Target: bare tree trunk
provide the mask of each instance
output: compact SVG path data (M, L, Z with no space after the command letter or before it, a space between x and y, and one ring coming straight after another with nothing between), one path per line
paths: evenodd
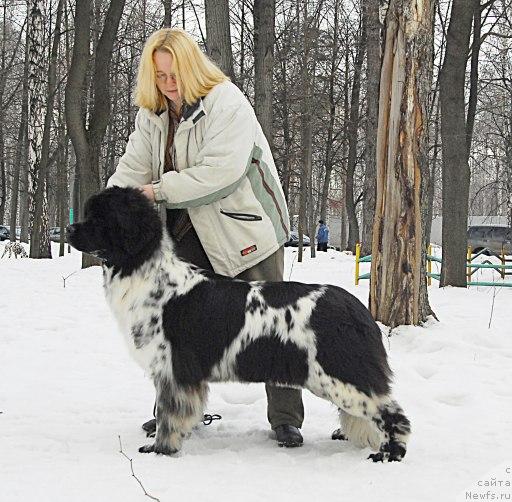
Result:
M348 168L348 151L349 147L348 138L348 130L350 118L350 112L349 95L350 91L349 78L349 37L347 33L345 47L345 66L343 92L343 106L344 114L343 122L342 157L344 161L344 168L341 174L341 185L343 196L343 203L341 235L341 250L348 250L348 219L347 212L346 189L346 180Z
M230 30L229 9L229 0L205 0L205 13L207 41L207 53L219 66L225 74L229 76L234 83L235 77L234 73Z
M96 48L93 79L94 97L87 130L85 120L85 112L87 89L85 84L89 53L91 18L91 5L90 0L82 0L76 4L75 27L75 39L72 60L66 88L66 121L75 152L80 190L80 209L88 197L100 189L99 164L100 148L111 113L110 86L110 69L114 40L117 33L125 2L124 0L111 0L106 16L104 26ZM82 267L98 264L97 260L90 256L83 254Z
M58 107L57 111L58 129L58 142L60 147L58 152L57 161L57 192L58 210L57 221L60 228L59 256L64 256L65 252L66 236L66 228L69 220L68 215L69 202L68 181L68 175L67 171L69 163L69 140L66 134L65 127L65 121L61 88L59 86L57 99ZM67 19L65 22L64 31L67 27Z
M477 106L478 98L478 83L479 75L478 73L479 57L481 42L481 27L482 21L481 17L480 0L476 0L477 2L474 9L473 18L473 40L471 54L470 85L470 91L469 95L467 116L466 123L466 153L468 161L469 162Z
M292 172L292 164L291 160L292 150L291 128L289 114L290 109L287 76L287 63L286 59L282 59L279 68L281 72L278 77L282 83L282 90L278 97L278 100L282 107L283 112L282 123L283 145L283 153L281 159L281 172L280 172L283 184L283 189L286 200L289 205L291 203L290 196L290 187Z
M339 55L339 0L336 0L334 6L333 46L331 56L329 82L329 119L327 133L327 140L325 154L325 170L320 201L320 219L327 222L327 210L329 189L334 163L333 147L334 127L336 112L335 81L335 77L337 62Z
M20 180L22 173L22 167L24 151L23 146L26 140L26 132L28 124L28 64L29 66L28 50L25 51L22 91L21 118L18 130L15 153L14 162L13 183L11 192L10 211L10 230L11 240L15 241L16 237L17 216L20 191ZM20 207L20 220L23 211ZM28 37L26 34L26 42L28 48ZM19 205L23 207L23 202Z
M373 224L375 213L376 185L376 152L378 117L379 93L379 80L381 60L380 53L380 34L379 3L374 0L365 0L365 9L363 13L367 19L367 64L366 95L367 107L366 130L366 150L365 161L366 167L364 181L363 216L361 242L361 255L367 255L371 254Z
M254 65L255 69L254 88L254 106L256 115L262 127L264 133L270 145L273 146L273 131L272 127L273 117L272 109L273 83L274 47L275 0L254 0Z
M354 198L354 177L357 161L357 150L359 119L361 72L364 58L366 38L366 18L362 16L357 45L357 49L352 87L350 109L350 118L348 126L348 134L349 148L347 165L346 184L346 189L345 193L347 214L349 225L348 249L355 253L356 244L359 240L359 226L356 213L356 204Z
M44 111L42 99L44 93L45 79L44 22L43 8L45 3L41 0L29 0L28 6L29 10L28 24L29 36L29 44L28 48L29 54L29 114L30 118L29 125L29 214L30 240L30 258L51 258L51 251L48 230L48 209L46 195L46 179L45 172L41 173L41 159L44 130ZM37 212L38 207L43 208Z
M425 223L425 241L427 246L429 245L431 238L431 232L433 217L433 209L435 193L435 186L438 173L439 151L440 147L439 140L439 129L440 125L439 112L439 101L435 105L436 109L434 121L434 140L432 164L429 176L428 197L428 210Z
M340 250L345 250L347 247L347 240L348 236L347 227L347 223L346 208L344 204L342 206L341 216L340 214L341 221L340 238Z
M473 15L477 0L453 0L451 15L447 33L446 53L440 76L441 131L443 164L443 186L442 203L443 211L442 234L442 253L441 286L449 285L466 288L466 258L468 211L470 176L467 153L464 92L466 66Z
M298 262L302 262L303 254L303 236L305 228L307 224L307 202L309 190L309 183L311 182L312 154L311 93L311 77L308 70L308 64L310 56L310 43L308 29L308 2L304 2L303 24L301 21L300 2L298 0L296 9L297 15L297 33L301 33L302 37L302 53L300 75L302 93L300 122L301 132L301 152L300 161L302 168L300 180L299 207L298 230L298 254L297 258ZM310 245L314 245L314 240Z
M164 7L164 16L163 27L171 27L172 23L172 0L161 0Z
M0 55L0 225L4 222L6 202L7 198L6 167L5 137L4 133L5 121L5 109L3 105L3 98L5 90L7 78L6 57L6 40L7 36L6 29L6 19L7 5L4 1L2 23L2 33ZM11 234L10 239L11 241L15 241L16 237Z
M245 89L245 82L246 78L245 73L245 31L246 17L245 2L246 1L242 0L241 3L240 40L240 80L239 85L241 89ZM275 34L275 0L273 0L274 8L273 36L273 48L274 50ZM255 18L253 22L255 26L256 24ZM274 57L274 51L273 54Z
M379 120L377 143L377 196L375 222L373 236L370 293L370 309L375 319L391 327L406 324L418 325L424 321L430 312L423 267L425 250L422 222L422 200L426 199L425 182L428 178L427 145L427 112L432 70L432 44L433 0L391 0L386 19L386 38L380 85Z
M27 243L29 242L29 159L28 121L28 119L25 124L25 129L23 133L23 149L21 167L20 207L20 224L21 228L20 241ZM26 102L27 112L27 118L28 116L28 93Z
M48 75L49 75L45 118L41 148L41 157L38 172L37 190L35 200L34 220L33 230L31 236L31 257L51 257L50 240L48 230L48 209L46 193L42 193L46 188L46 179L49 166L50 132L53 114L54 114L54 102L56 90L56 69L58 53L58 49L60 42L63 0L59 0L56 17L55 32L51 53Z

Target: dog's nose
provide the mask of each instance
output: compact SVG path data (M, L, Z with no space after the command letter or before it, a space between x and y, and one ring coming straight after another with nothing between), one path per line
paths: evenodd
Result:
M71 224L73 225L69 225L66 229L66 233L69 237L70 236L74 233L76 229L75 225Z

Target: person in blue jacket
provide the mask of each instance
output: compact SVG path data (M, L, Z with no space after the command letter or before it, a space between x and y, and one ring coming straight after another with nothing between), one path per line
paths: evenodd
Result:
M319 227L317 235L317 251L322 251L327 252L328 241L329 233L329 229L323 220L319 220Z

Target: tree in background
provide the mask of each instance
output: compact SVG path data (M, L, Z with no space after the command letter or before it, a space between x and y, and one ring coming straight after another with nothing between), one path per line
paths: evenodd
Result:
M86 84L86 80L90 55L92 8L90 0L82 0L76 4L75 25L75 35L71 65L67 82L65 99L67 128L74 148L77 164L77 174L79 178L80 214L87 198L100 189L100 157L102 141L111 115L110 85L110 68L114 42L126 0L111 0L105 17L103 29L94 47L94 67L91 84L93 97L91 102L87 99L89 90ZM83 267L97 262L84 254Z
M381 62L381 26L379 16L379 0L363 0L363 14L366 18L366 49L367 53L366 76L366 102L367 106L365 140L365 169L364 182L361 239L361 255L371 254L373 222L375 215L376 185L376 151L378 119L379 91L379 81Z
M272 105L273 99L273 77L274 55L275 21L275 0L254 0L254 65L255 69L254 80L254 106L256 115L262 127L264 133L271 147L273 142L273 130L272 126L273 120Z
M470 178L467 150L465 106L465 82L467 58L473 17L478 0L453 0L451 15L447 33L446 52L440 76L441 131L443 163L443 216L442 235L443 245L442 254L441 285L466 287L466 270L468 207Z
M30 256L37 258L47 257L47 253L51 256L50 240L48 230L49 217L48 212L48 199L45 187L45 183L50 161L50 138L56 91L57 62L58 50L60 42L62 14L64 1L60 0L58 1L54 34L48 70L48 81L46 97L44 122L42 134L40 163L37 169L37 188L34 197L34 223L32 227L30 246Z
M28 4L28 37L29 73L28 77L29 85L29 113L30 119L28 127L29 161L29 213L30 243L30 258L46 258L51 257L51 251L48 230L48 207L45 170L42 164L42 152L45 120L44 93L46 78L46 70L44 28L44 14L45 4L43 0L30 0Z
M420 290L426 287L424 259L426 244L423 240L422 219L424 211L421 200L426 200L427 147L427 117L432 71L432 46L433 0L391 0L386 17L386 34L380 84L379 119L377 142L377 197L373 235L370 292L370 309L374 318L392 328L404 324L421 324L431 312L427 295L421 295Z
M233 82L236 82L233 66L233 61L231 41L229 11L229 4L228 0L205 0L205 14L206 26L207 48L208 55L217 63L224 73L230 77Z

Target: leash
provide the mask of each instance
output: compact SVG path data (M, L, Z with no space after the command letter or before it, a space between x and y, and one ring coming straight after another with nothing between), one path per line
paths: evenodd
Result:
M213 421L217 420L221 420L223 418L218 414L204 414L203 423L206 426L210 425Z

